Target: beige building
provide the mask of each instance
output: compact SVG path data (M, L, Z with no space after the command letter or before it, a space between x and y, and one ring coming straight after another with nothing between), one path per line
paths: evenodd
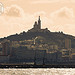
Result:
M65 39L65 48L70 49L71 47L71 40L69 39Z

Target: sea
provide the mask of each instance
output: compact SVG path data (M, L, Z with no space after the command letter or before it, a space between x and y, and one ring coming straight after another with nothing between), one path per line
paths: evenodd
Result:
M17 69L15 68L10 68L8 69L0 69L0 75L75 75L75 68L28 68L24 69L26 68L20 68L22 69L18 68Z

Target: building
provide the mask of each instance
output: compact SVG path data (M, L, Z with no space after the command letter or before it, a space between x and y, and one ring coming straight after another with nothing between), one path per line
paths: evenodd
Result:
M69 57L69 50L65 49L62 49L62 57Z
M1 43L2 45L2 55L10 55L11 51L11 44L9 40L5 40Z
M47 29L49 28L41 29L41 20L39 15L38 23L36 20L32 29L28 30L28 32L51 32Z
M57 61L57 52L53 52L51 53L46 53L45 57L45 61L44 61L46 65L48 65L52 63L56 63Z
M0 55L0 63L8 63L9 61L9 56L7 55Z
M71 40L69 39L65 39L65 48L67 49L71 49Z
M69 56L71 57L70 61L73 62L75 62L75 53L73 53Z

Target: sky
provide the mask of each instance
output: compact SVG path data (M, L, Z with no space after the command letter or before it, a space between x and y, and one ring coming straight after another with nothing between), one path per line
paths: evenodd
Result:
M0 3L2 3L4 8L4 13L3 11L0 15L0 38L15 34L16 33L20 33L24 31L27 31L33 27L35 21L37 21L39 16L41 17L42 24L42 28L48 28L51 32L55 32L55 31L57 32L62 31L66 34L69 34L75 36L75 0L0 0Z

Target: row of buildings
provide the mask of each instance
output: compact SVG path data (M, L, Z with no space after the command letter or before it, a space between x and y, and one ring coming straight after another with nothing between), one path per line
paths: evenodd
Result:
M38 51L38 56L40 53L40 58L38 58L38 60L42 60L43 62L43 59L46 59L45 62L46 60L50 62L51 61L55 61L60 60L61 62L65 61L63 62L68 61L75 61L75 57L74 59L75 55L75 53L72 53L73 48L72 50L71 47L71 40L69 39L65 39L65 48L61 49L56 45L49 45L45 44L41 45L42 44L38 45L37 42L35 45L34 41L32 46L31 44L29 48L29 46L27 46L27 44L24 46L28 48L24 49L26 48L19 48L19 45L18 47L14 47L13 44L15 45L19 43L20 42L14 41L12 42L8 40L6 40L2 42L1 41L2 49L0 52L1 53L0 56L0 62L5 62L9 61L9 63L11 59L11 61L15 61L18 62L16 60L21 61L25 62L23 61L35 60L35 57ZM42 53L44 54L46 55L42 55Z

